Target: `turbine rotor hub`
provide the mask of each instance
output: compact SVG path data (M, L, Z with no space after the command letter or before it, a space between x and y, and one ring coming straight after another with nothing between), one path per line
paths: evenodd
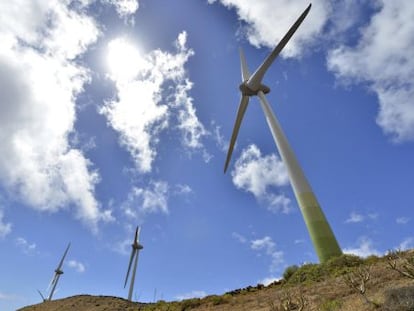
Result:
M270 92L270 88L267 86L261 83L257 89L252 89L247 83L247 81L244 82L239 85L240 92L241 90L242 95L247 96L252 96L257 95L259 91L261 91L265 94L269 93Z
M139 250L143 249L143 245L139 244L140 243L136 243L132 244L132 246L133 249L138 249Z

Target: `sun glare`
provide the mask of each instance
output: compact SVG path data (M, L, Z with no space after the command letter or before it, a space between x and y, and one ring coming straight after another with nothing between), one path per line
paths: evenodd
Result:
M146 61L142 56L137 46L130 41L124 38L118 38L109 42L108 44L106 60L110 75L112 79L117 80L129 80L134 78L140 71L145 69L146 65Z

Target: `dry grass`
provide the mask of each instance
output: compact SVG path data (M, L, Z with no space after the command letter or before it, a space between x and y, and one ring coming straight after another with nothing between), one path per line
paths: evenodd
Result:
M382 310L388 293L398 291L398 288L408 287L403 294L414 297L414 283L412 279L406 277L390 268L386 257L376 259L371 259L365 262L365 266L370 266L370 278L365 283L365 297L349 285L342 272L335 276L325 275L321 281L309 281L291 284L284 282L266 287L251 287L231 292L221 296L212 295L201 299L190 299L179 302L159 302L152 304L133 303L120 298L104 296L93 296L81 295L43 303L23 308L19 311L97 311L115 311L119 310L128 311L181 311L186 310L209 311L233 310L238 311L275 311L296 310L333 311L337 310L346 311L359 311ZM402 259L414 256L413 251L403 253ZM349 268L348 274L357 272L359 267ZM396 310L414 310L401 308Z

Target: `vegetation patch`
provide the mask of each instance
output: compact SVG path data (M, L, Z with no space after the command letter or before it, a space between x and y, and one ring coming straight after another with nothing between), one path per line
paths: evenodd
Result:
M322 303L320 306L319 310L322 311L334 311L341 310L342 305L341 301L337 300L333 299L335 300L328 300Z
M284 277L284 281L289 284L299 284L303 283L308 284L315 282L319 282L327 279L331 277L335 277L347 274L350 271L355 267L357 267L363 264L364 260L357 256L344 254L342 255L331 259L324 263L320 264L305 264L299 267L295 266L291 266L286 269L283 275Z

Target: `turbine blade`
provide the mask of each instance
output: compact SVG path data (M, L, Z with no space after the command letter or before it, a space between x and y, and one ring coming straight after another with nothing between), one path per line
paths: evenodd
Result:
M139 226L136 227L136 228L134 240L134 244L136 244L138 240L139 232Z
M224 174L226 171L231 158L235 143L237 138L241 123L247 107L248 106L249 98L248 96L242 96L240 104L238 110L236 119L231 138L228 151L224 168Z
M55 272L52 278L49 283L47 288L46 291L49 291L50 287L51 289L52 284L54 284L57 274Z
M136 272L139 255L139 251L137 249L137 251L134 262L134 266L132 271L132 275L131 278L129 291L128 296L128 300L130 301L132 300L132 296L134 288L134 284L136 275Z
M133 248L131 254L129 263L127 272L125 280L124 287L125 289L128 280L131 267L132 263L136 250L136 249Z
M45 301L45 299L43 295L40 291L40 290L37 289L38 292L42 299L42 301Z
M240 57L241 66L242 80L243 82L249 79L250 77L250 73L248 69L245 57L242 48L239 49Z
M141 230L141 226L138 226L137 229L136 242L139 243L140 234Z
M70 247L71 243L69 243L60 262L57 268L57 270L60 270L63 264L65 258Z
M258 68L249 79L248 84L250 87L254 89L259 87L266 72L271 65L275 59L280 53L290 39L301 24L309 12L311 8L311 3L309 5L292 26L279 43L274 49L271 53Z

